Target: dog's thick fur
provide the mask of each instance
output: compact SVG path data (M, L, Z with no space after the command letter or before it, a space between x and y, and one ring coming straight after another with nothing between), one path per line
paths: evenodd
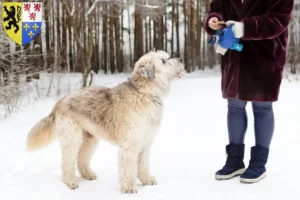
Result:
M62 161L63 181L69 188L74 189L78 187L75 175L75 171L76 159L78 169L82 177L88 180L96 180L96 175L90 168L89 163L97 147L99 139L104 139L109 141L114 144L119 146L119 173L122 193L136 193L136 177L145 185L152 185L156 184L156 178L150 175L149 168L149 155L152 142L161 123L163 108L163 99L168 93L171 81L175 78L182 75L184 67L180 60L176 58L170 59L168 53L161 51L149 53L140 58L135 65L134 70L126 82L124 82L113 88L93 86L80 89L67 95L57 102L49 116L44 118L33 127L27 138L27 145L28 149L34 150L46 145L57 135L60 142L62 153Z

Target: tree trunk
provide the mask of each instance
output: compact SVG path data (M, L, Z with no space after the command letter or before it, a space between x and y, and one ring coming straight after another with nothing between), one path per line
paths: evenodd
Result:
M57 24L59 20L58 21L58 16L59 10L57 10L57 5L60 3L56 1L58 0L53 0L53 12L54 10L53 15L54 22L53 24L54 28L53 29L54 33L53 37L54 35L54 64L53 62L54 68L57 72L58 71L60 70L58 66L58 39L59 41L58 34L58 28Z
M135 13L135 33L134 48L135 54L134 58L134 62L135 62L144 54L143 47L143 30L141 14L137 11L137 6L136 4Z
M123 72L123 67L121 63L121 56L122 58L121 51L121 38L120 34L121 30L120 25L120 9L119 5L114 5L114 7L113 7L115 12L114 17L118 17L115 20L115 38L116 54L116 58L117 68L119 73Z
M172 19L171 34L171 55L173 56L175 52L174 51L174 32L175 16L175 1L172 1Z
M215 56L214 48L215 47L211 46L206 47L208 48L207 55L208 61L207 59L207 64L211 70L213 68L215 64L215 59L216 61ZM209 10L210 1L208 0L206 2L206 12L210 11Z
M166 0L165 9L165 15L161 17L164 17L165 21L164 19L164 25L162 25L162 27L164 31L164 40L165 42L164 47L165 51L168 51L168 32L167 28L168 20L168 10L167 12L168 4L168 0Z
M129 10L129 1L131 0L127 0L127 8L128 24L129 28L128 26L128 31L129 47L129 64L131 68L133 66L132 61L132 47L131 32L131 28L130 23L131 19L130 15L131 17Z
M154 48L157 50L163 50L163 35L164 37L163 30L164 30L163 27L163 17L161 16L156 16L156 18L154 20L154 36L153 34L154 38Z
M121 32L120 39L120 63L122 70L121 72L124 72L125 71L124 66L124 55L123 51L124 41L123 35L124 37L123 26L124 26L123 21L124 20L123 17L124 12L122 6L121 8L121 14L120 12L121 18L121 27L119 28Z
M57 67L60 72L62 70L62 66L61 63L62 65L61 52L62 52L61 45L61 30L60 32L61 27L61 23L60 8L61 1L56 1L56 28L57 34L55 38L56 42L56 50L57 54L56 52L57 59L56 57L58 64L57 62Z
M60 55L62 55L62 67L64 71L67 70L69 70L67 64L68 55L67 48L67 30L68 28L66 18L67 20L67 14L64 10L64 6L62 5L61 4L62 14L62 20L63 24L61 28L62 28L62 39L61 46Z
M196 18L196 27L197 33L196 31L197 38L195 42L195 47L196 51L195 55L196 59L196 62L200 69L201 67L202 69L201 58L201 49L200 51L201 47L201 29L202 25L201 23L200 6L200 0L197 0Z
M153 50L153 45L152 40L153 42L152 35L152 28L151 24L152 24L151 16L149 16L149 23L148 21L149 27L149 51Z
M160 19L159 24L160 22L159 26L160 28L159 35L159 44L160 50L167 50L165 49L164 48L164 29L165 31L164 24L164 18L162 15L158 18Z
M149 50L148 41L149 43L148 36L148 26L147 21L148 23L147 19L147 17L144 21L145 33L145 52L147 53Z
M295 48L294 31L294 27L295 27L293 23L291 23L290 30L291 30L290 32L290 36L288 37L290 37L289 41L290 39L289 50L289 58L288 60L291 65L291 72L292 74L296 74L296 65L294 64L295 60L295 52L296 48Z
M104 70L105 74L106 74L108 70L107 67L107 22L108 20L106 15L103 15L103 27L102 31L103 31L102 37L102 41L103 47L102 46L103 52L103 56L102 69ZM103 7L103 11L104 13L107 12L107 8L108 9L106 4L104 4Z
M49 67L50 63L49 61L50 55L49 57L50 53L50 31L49 14L50 14L49 9L50 8L49 4L49 0L45 0L44 5L44 10L45 26L45 30L46 28L45 32L46 44L46 48L45 48L46 50L44 58L45 58L45 64L44 68L45 70L49 68L50 66Z
M6 58L3 62L3 63L5 66L6 70L3 70L2 66L1 68L3 71L3 77L5 85L8 85L9 83L9 71L11 67L11 65L9 61L10 60L9 57L10 57L9 55L7 60ZM5 45L3 49L4 49L4 53L3 51L4 54L9 54L10 52L10 45L9 43Z
M189 58L190 60L190 68L189 72L190 72L194 71L195 65L195 60L194 41L194 34L195 30L194 25L194 4L193 0L189 0L190 11L189 16L189 46L188 44L190 56Z
M100 22L101 17L99 13L100 13L100 8L98 7L96 8L95 21L95 25L94 23L96 33L95 38L95 46L94 59L95 57L94 65L93 67L96 73L98 73L100 65Z
M187 44L187 62L186 64L187 68L187 72L192 72L192 67L193 61L192 63L193 51L193 19L192 8L193 8L192 4L192 0L186 0L186 13L188 20L187 27L188 25L187 32L187 38L186 36Z
M180 57L180 43L179 28L179 2L177 2L176 9L176 18L177 16L176 23L176 31L177 43L176 47L177 47L176 57Z
M33 63L34 69L33 68L34 76L35 77L39 76L37 75L40 70L41 72L41 68L42 64L41 61L42 57L42 53L41 32L40 32L34 40L33 42L34 44L34 49L33 47L34 51L33 52L35 56L33 59Z
M109 22L109 38L110 50L109 48L110 52L110 67L111 73L114 73L115 71L115 56L114 39L114 25L115 21L114 17L110 17ZM114 9L112 5L111 5L109 9L110 9L110 13L112 13Z
M68 44L69 46L67 54L68 53L67 59L68 59L69 68L70 72L74 72L74 70L73 55L74 55L73 48L74 45L73 40L72 34L73 36L72 29L72 23L69 21L74 20L70 17L66 18L69 20L67 22L68 26L67 24L68 30L68 42L69 40Z
M184 39L185 37L184 42L184 59L185 67L186 71L188 67L188 62L187 47L188 43L187 40L188 42L187 27L187 3L186 1L188 0L184 0L183 5L184 21Z
M87 59L87 65L83 74L83 87L86 87L87 85L88 76L90 73L92 68L91 64L93 52L93 45L94 35L92 26L92 18L90 14L88 17L88 29L87 38L88 36L87 56L86 61Z

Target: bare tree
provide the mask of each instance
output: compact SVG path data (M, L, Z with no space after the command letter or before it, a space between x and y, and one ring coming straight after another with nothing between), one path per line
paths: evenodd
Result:
M142 20L141 13L137 12L136 11L134 15L135 17L135 25L134 30L135 34L134 45L134 62L135 62L144 54L143 35L143 26ZM139 8L139 6L137 5L135 5L135 9L138 10Z

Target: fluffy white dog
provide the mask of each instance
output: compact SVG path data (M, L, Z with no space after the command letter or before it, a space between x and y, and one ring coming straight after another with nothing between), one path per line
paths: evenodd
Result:
M113 88L93 86L80 89L73 92L67 95L58 101L49 115L38 122L31 130L27 138L27 145L28 149L34 150L46 145L57 135L61 146L62 156L62 162L63 182L71 189L76 189L78 186L75 175L76 159L79 172L82 177L88 180L95 180L96 176L89 166L92 157L98 144L99 139L107 140L114 144L119 146L119 177L122 193L137 193L136 181L137 177L144 185L153 185L157 183L155 178L149 173L149 159L150 149L154 138L161 123L163 108L163 99L168 93L171 81L177 77L181 77L184 71L184 67L180 59L177 58L169 59L169 55L165 51L149 52L136 62L133 72L125 83L124 82Z

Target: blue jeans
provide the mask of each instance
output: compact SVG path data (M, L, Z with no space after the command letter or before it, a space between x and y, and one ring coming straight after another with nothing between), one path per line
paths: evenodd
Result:
M273 111L272 102L252 102L252 105L254 117L254 121L255 139L256 145L259 145L265 148L269 149L273 135L274 131L274 115ZM247 116L246 109L247 102L241 100L235 99L228 99L228 108L227 121L229 138L229 142L233 144L244 144L244 140L247 128L248 122Z

